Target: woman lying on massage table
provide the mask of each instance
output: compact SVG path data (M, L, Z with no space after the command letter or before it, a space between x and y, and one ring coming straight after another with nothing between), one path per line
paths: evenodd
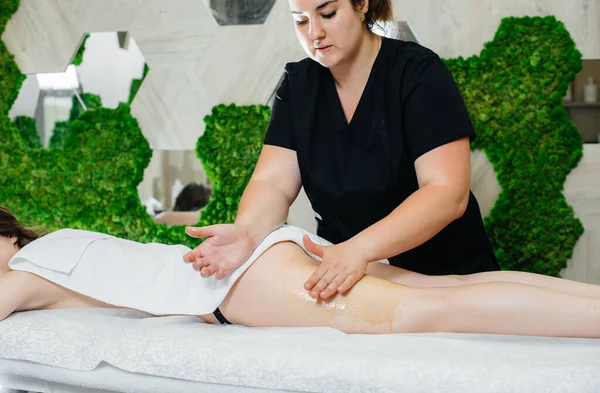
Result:
M229 281L202 277L187 267L182 256L189 251L188 247L138 243L98 233L66 229L40 237L22 226L8 210L0 207L0 321L16 311L87 307L133 308L155 315L195 315L207 323L230 322L254 327L273 327L328 326L350 333L448 332L577 337L600 337L600 287L561 279L519 272L500 271L463 276L432 277L417 275L413 277L414 286L399 285L394 281L403 270L380 263L371 263L367 274L347 293L315 301L303 288L304 282L318 263L301 248L303 231L297 228L285 227L272 233Z

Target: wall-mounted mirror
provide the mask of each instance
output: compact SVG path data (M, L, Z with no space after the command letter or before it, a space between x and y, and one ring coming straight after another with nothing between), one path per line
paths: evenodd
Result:
M156 223L170 225L193 225L197 223L201 212L211 199L212 187L195 152L191 150L154 150L152 158L144 173L144 178L138 187L140 199L146 208L146 212L153 217Z
M69 66L61 73L27 74L18 96L9 113L10 118L14 120L23 116L35 119L42 147L60 147L53 142L53 135L62 131L65 122L76 119L83 111L100 106L107 108L115 108L121 103L130 103L148 70L142 54L132 38L125 32L99 32L85 35Z
M209 4L213 15L219 25L243 25L260 24L264 23L276 0L210 0Z

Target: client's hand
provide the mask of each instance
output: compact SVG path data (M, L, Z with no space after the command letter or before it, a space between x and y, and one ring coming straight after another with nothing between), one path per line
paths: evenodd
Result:
M320 257L323 261L320 265L306 282L304 287L310 294L313 298L327 298L333 295L337 292L342 293L350 289L365 273L368 262L362 255L361 251L353 249L350 243L346 242L330 246L323 246L315 244L306 234L303 238L303 243L308 251Z
M234 224L220 224L204 227L187 227L186 232L189 236L207 239L183 257L185 261L193 264L194 269L201 272L202 277L209 277L213 275L218 279L222 279L228 276L238 267L244 263L251 254L254 248L254 243L245 231Z

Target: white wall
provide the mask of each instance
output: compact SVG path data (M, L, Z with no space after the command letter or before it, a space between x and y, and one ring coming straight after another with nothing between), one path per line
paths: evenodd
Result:
M461 56L465 58L480 53L484 43L492 40L501 19L505 17L538 16L552 15L563 22L570 33L578 48L586 59L600 59L600 0L423 0L417 1L393 0L395 17L399 20L408 20L416 32L422 44L429 47L445 59Z
M561 277L600 285L600 144L585 144L583 156L578 166L571 172L567 178L563 192L568 204L573 207L575 216L580 219L584 228L584 232L574 250L573 256L569 262L567 268L561 272Z

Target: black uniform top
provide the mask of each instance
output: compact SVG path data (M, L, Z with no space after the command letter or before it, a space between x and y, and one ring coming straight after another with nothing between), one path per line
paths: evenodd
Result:
M334 243L343 242L388 215L419 187L413 162L421 155L437 147L466 136L474 137L474 130L462 98L450 72L436 54L418 44L384 38L367 83L351 121L347 123L330 70L310 59L287 64L283 80L278 89L264 143L296 150L303 186L317 216L318 235ZM466 213L424 244L390 259L390 264L426 274L461 274L500 269L484 229L477 201L471 192Z

